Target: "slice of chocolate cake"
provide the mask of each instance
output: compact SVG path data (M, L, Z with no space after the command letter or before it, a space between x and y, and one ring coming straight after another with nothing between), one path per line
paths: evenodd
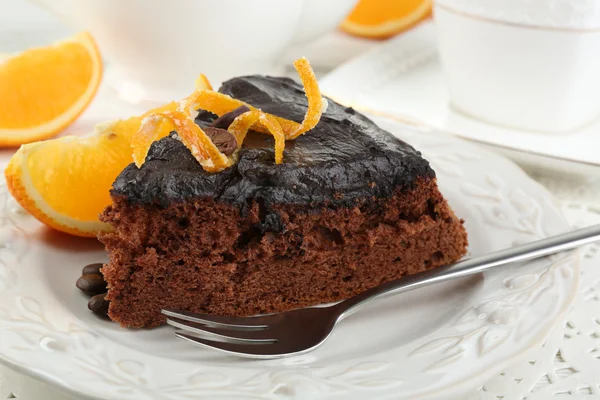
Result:
M455 216L438 189L434 171L415 149L380 128L362 114L331 101L316 128L286 144L283 164L275 164L272 136L251 132L241 150L236 164L218 173L207 173L175 135L154 142L141 169L131 164L118 177L111 192L113 203L103 214L102 220L114 226L114 231L99 238L107 246L110 262L101 270L108 283L109 317L127 327L153 327L166 322L159 310L166 308L227 315L249 315L274 312L341 300L384 282L456 261L466 253L467 236L460 219ZM308 109L303 88L289 79L255 76L234 78L224 84L220 91L271 114L300 122ZM211 124L216 116L201 111L196 121L201 127ZM233 118L221 118L217 125L226 128Z

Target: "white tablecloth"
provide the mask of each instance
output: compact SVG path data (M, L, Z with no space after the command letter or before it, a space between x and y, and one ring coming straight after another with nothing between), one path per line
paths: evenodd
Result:
M473 400L514 400L579 399L600 398L600 246L595 245L584 248L584 261L582 265L583 278L577 301L564 323L556 327L543 347L530 350L522 362L512 366L464 399ZM38 9L20 0L1 0L0 5L0 53L14 51L33 45L37 45L59 38L63 33L68 31ZM582 177L559 177L537 172L533 177L548 188L558 198L569 221L576 227L600 223L600 181ZM0 365L0 400L15 398L25 400L62 400L73 399L58 389ZM328 45L337 40L339 50L333 59L326 59L322 67L330 67L369 47L368 43L359 40L354 46L347 38L333 36L324 40L312 50L314 58L324 58Z

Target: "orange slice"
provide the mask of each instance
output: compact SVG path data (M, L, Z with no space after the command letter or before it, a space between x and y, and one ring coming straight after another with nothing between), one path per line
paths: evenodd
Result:
M348 17L341 23L340 28L346 32L357 36L371 38L387 38L403 31L411 27L429 15L431 11L432 4L432 0L360 0Z
M132 161L130 142L127 125L123 125L124 121L117 121L99 125L95 134L87 137L71 136L23 145L12 158L5 172L8 188L19 204L40 221L51 227L64 232L80 236L95 236L99 232L110 230L109 226L99 221L98 216L111 202L109 190L116 177Z
M142 115L123 120L112 121L98 125L94 133L88 137L71 136L23 145L12 158L5 172L8 188L19 204L43 223L60 231L80 236L95 236L100 232L108 230L109 226L99 221L99 214L111 203L109 191L118 174L132 161L132 142L144 118L155 113L174 111L179 103L172 102L149 111ZM161 123L153 134L157 137L164 137L175 128L173 124Z
M88 106L95 94L100 83L103 71L101 57L92 36L85 32L71 38L47 47L31 49L0 61L0 146L14 146L47 138L55 135L73 122Z

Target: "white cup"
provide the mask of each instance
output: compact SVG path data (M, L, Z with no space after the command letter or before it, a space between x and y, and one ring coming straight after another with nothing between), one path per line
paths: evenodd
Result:
M588 11L584 7L593 3L569 0L569 5L561 8L559 3L568 3L566 0L436 0L434 15L438 32L440 55L452 104L458 110L470 116L492 123L529 131L564 132L581 127L600 115L600 5ZM578 3L583 4L580 8L573 7Z
M258 73L276 74L282 72L279 57L286 46L300 40L308 40L332 30L351 9L356 0L328 0L324 9L318 0L89 0L35 0L77 28L89 30L97 40L100 50L108 62L107 77L109 82L118 89L125 100L149 100L164 101L183 97L193 89L195 79L203 72L215 85L234 76Z

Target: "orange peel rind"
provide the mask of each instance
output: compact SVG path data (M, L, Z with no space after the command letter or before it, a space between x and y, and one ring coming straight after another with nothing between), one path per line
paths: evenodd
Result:
M318 123L322 115L326 110L327 106L327 100L322 97L320 91L316 77L309 62L306 58L302 57L294 62L294 66L298 73L303 84L308 103L308 108L303 121L297 129L291 133L287 133L287 139L294 139L315 127Z
M160 139L159 128L165 119L159 114L154 114L144 117L137 132L133 137L131 144L133 151L133 161L139 169L144 163L149 150L153 142Z
M241 106L246 106L254 111L260 111L251 105L222 93L204 89L202 90L197 90L181 102L180 111L193 115L200 109L205 110L220 116L232 111ZM297 131L300 127L300 123L276 116L272 116L277 119L284 132L291 133ZM269 133L266 127L260 124L256 124L252 129L263 133Z
M278 164L282 163L283 159L283 154L285 146L285 142L286 138L281 126L278 121L275 117L269 114L262 113L259 118L259 120L263 126L265 126L273 136L275 140L275 162Z
M213 90L213 88L206 76L204 74L200 74L197 78L195 82L195 90L204 90L202 89L209 90Z
M173 126L183 144L187 147L198 162L202 165L204 169L210 172L218 172L232 165L234 161L221 153L206 134L194 121L191 117L180 111L166 111L153 114L144 118L139 129L132 142L134 163L139 167L144 163L149 150L153 142L165 136L164 134L160 135L158 133L160 124L166 122Z
M145 117L134 140L134 161L139 168L144 162L151 144L162 137L156 132L163 121L170 122L178 134L182 142L192 153L205 170L212 172L219 172L233 164L249 130L253 130L272 135L275 140L275 162L282 163L286 140L292 140L314 128L327 108L327 100L322 97L314 72L306 57L295 61L294 65L303 84L308 106L306 113L301 123L266 113L242 101L222 93L214 91L205 76L201 74L196 81L196 90L178 104L177 111L170 107ZM194 121L199 109L215 113L219 117L242 106L246 106L251 110L236 117L228 128L229 132L234 135L237 141L237 149L231 157L222 154L206 134Z
M241 101L219 92L217 92L207 89L201 89L195 91L181 102L180 111L193 116L199 108L213 113L220 116L244 105L248 106L252 110L255 108Z
M234 135L236 139L238 144L238 148L240 148L248 132L255 123L259 121L261 114L258 110L251 110L236 117L227 130Z
M138 117L132 117L126 120L119 121L118 124L122 124L124 130L131 139L131 146L133 149L133 158L134 162L138 168L143 164L149 149L152 143L168 135L174 128L172 121L155 117L158 114L176 110L178 105L176 102L171 102L162 106L149 111Z
M177 110L163 114L166 117L172 119L175 125L177 133L184 145L188 148L199 163L209 172L218 172L232 165L234 161L219 151L219 150L207 135L194 121L190 116Z
M266 128L267 132L273 136L275 140L275 160L278 165L283 161L283 153L285 146L285 142L286 138L283 130L278 120L273 116L258 110L252 110L238 116L233 122L227 130L235 136L238 144L238 151L241 146L249 130L252 128L255 123L259 122L262 126Z

